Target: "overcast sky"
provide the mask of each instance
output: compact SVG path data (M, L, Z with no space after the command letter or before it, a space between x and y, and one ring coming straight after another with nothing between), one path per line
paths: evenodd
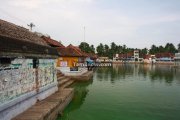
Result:
M37 31L45 34L49 34L53 39L60 41L65 45L71 44L78 45L84 40L84 31L83 27L85 26L85 41L96 46L100 43L106 44L110 45L111 41L121 45L125 44L129 47L138 48L143 48L145 47L150 48L151 44L161 45L165 45L168 41L176 45L180 42L180 0L0 0L0 19L8 21L27 28L27 23L33 22L36 26L32 31Z

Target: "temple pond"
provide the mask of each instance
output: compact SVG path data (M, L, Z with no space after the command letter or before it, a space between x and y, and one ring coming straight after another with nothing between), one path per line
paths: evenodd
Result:
M58 118L58 120L180 120L180 69L176 69L170 66L159 65L133 65L128 64L124 65L114 65L110 67L99 68L95 70L94 75L92 81L81 83L76 83L71 86L75 88L75 95L72 101L68 106L63 113L63 116Z

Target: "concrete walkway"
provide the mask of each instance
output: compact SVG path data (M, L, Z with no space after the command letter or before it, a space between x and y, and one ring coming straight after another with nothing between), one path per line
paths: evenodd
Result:
M64 88L43 100L38 102L33 106L27 110L11 120L55 120L57 118L58 114L62 113L62 112L64 109L69 103L71 101L74 94L74 92L72 88Z

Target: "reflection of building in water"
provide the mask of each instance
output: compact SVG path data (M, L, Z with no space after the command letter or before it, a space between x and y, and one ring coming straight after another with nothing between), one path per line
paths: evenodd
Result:
M113 64L113 69L107 74L111 74L115 75L110 79L119 80L122 78L131 77L135 80L138 79L135 77L139 76L143 76L145 80L147 77L149 81L149 78L152 82L159 81L159 82L163 81L168 84L171 84L173 81L178 82L179 82L179 78L178 75L180 74L180 70L178 69L174 69L174 67L173 66L159 65L155 65L147 64L143 65L137 64L118 64L120 65L115 64L114 66ZM107 77L103 79L108 79Z
M121 78L121 77L125 78L127 74L128 75L133 75L134 73L135 64L113 64L113 70L109 72L111 73L109 74L114 74L113 78L115 79L116 78Z
M175 67L174 71L174 75L176 80L177 80L176 82L179 86L180 84L180 69L178 68L176 69Z

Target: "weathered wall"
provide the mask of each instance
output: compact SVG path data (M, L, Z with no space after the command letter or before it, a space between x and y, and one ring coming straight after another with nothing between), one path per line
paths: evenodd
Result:
M56 72L55 66L54 63L55 65L55 60L51 60L41 59L39 61L38 73L39 87L42 87L57 81Z
M35 71L32 67L32 60L30 59L14 59L11 64L5 67L4 66L2 67L1 65L0 78L0 105L4 103L4 102L8 102L8 101L21 95L29 91L33 91L31 90L35 89Z
M51 59L39 59L39 67L36 69L33 68L33 60L31 59L15 59L8 65L4 65L0 64L0 105L1 109L0 110L0 115L2 111L3 112L2 108L7 109L5 105L9 102L13 105L13 100L17 102L18 100L16 99L21 98L20 101L25 95L30 96L27 94L32 93L35 95L40 93L41 92L46 91L51 88L46 86L48 86L52 84L54 84L53 85L57 83L56 71L55 66L55 60ZM40 96L40 98L43 98L43 96ZM36 97L37 99L39 98L37 97Z

